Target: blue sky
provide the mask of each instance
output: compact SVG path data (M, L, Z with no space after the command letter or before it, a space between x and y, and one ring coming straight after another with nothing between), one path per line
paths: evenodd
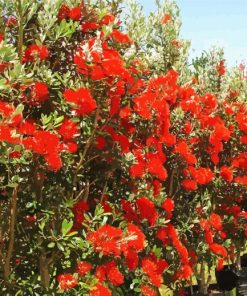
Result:
M203 50L207 50L213 45L224 47L226 59L229 66L233 66L243 61L247 61L247 0L177 0L181 12L182 26L181 37L191 40L191 47L195 51L191 50L191 56L199 55ZM147 13L152 10L155 10L155 0L137 0L143 7L145 12Z

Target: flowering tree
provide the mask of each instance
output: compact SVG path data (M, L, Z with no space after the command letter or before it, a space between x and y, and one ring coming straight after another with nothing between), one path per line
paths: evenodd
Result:
M0 240L1 284L3 292L30 295L159 295L163 283L181 295L181 288L190 282L194 274L205 288L205 261L210 266L217 264L219 269L227 258L234 260L246 246L246 214L244 206L247 180L247 139L246 83L240 70L226 73L223 57L217 53L194 60L193 68L188 68L187 55L188 43L179 39L179 26L178 11L174 3L159 5L157 14L150 17L156 21L140 29L146 20L141 15L139 26L134 16L142 13L137 4L131 4L129 25L124 33L120 19L121 6L119 1L71 1L67 5L61 1L35 1L20 0L1 4L2 18L0 41L0 82L1 94L0 107L1 181ZM201 271L196 270L200 262Z

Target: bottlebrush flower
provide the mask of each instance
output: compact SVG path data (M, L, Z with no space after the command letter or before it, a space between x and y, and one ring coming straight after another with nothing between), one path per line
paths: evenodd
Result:
M82 17L82 15L80 7L73 7L69 12L68 14L69 18L75 21L80 21L80 20ZM65 13L65 10L64 11Z
M165 181L167 178L167 172L163 165L163 163L159 157L158 155L153 155L149 154L149 157L148 162L146 166L147 171L151 174L156 176L156 177L162 181Z
M98 136L95 138L96 142L96 147L98 150L102 150L104 149L106 145L106 141L104 137L100 136Z
M77 268L77 273L80 275L78 276L84 277L86 273L90 272L92 268L92 264L86 261L80 261L79 263L78 261Z
M49 52L46 46L44 45L39 45L33 44L29 46L28 47L24 54L23 61L26 62L33 62L37 60L38 60L42 61L47 59L49 55Z
M79 136L79 128L76 123L71 120L67 118L65 118L62 123L62 124L57 131L63 138L66 141L72 140L74 137Z
M50 132L46 131L36 131L32 137L27 137L22 140L22 144L24 145L26 149L31 150L38 154L43 155L48 165L52 170L56 171L60 169L62 165L62 163L59 154L60 151L59 146L59 141L58 137L54 134Z
M90 296L112 296L112 294L110 290L105 286L100 283L97 283L90 291Z
M206 243L209 245L213 243L213 232L210 230L206 230L204 235Z
M68 290L78 285L78 282L76 278L71 274L63 274L59 275L57 279L59 283L59 289L60 289L64 291Z
M234 179L234 182L242 185L247 185L247 175L245 176L239 176Z
M115 18L116 17L110 14L107 15L105 15L101 21L101 25L108 25L113 22L114 22Z
M70 10L68 6L64 4L62 4L59 10L58 17L59 20L65 19L69 17Z
M155 222L158 216L158 214L155 209L154 203L147 198L145 197L140 197L136 202L137 208L139 209L140 217L143 221L143 219L147 219L150 225L154 225Z
M187 191L195 191L197 188L197 183L193 180L192 180L186 179L188 180L183 180L181 183L182 187Z
M157 180L153 180L152 183L153 189L153 193L154 197L158 197L160 195L162 184L161 182Z
M225 166L222 166L220 169L220 176L225 180L230 183L231 181L232 183L233 177L233 169L229 167Z
M209 250L213 253L217 255L219 255L223 257L227 257L227 252L225 248L223 246L216 243L212 243L214 244L209 245Z
M177 272L176 277L177 278L182 280L186 280L186 279L190 278L193 273L192 269L190 265L186 264L187 265L182 265L179 271Z
M115 286L118 286L123 284L124 282L124 277L123 275L118 268L115 261L112 261L106 264L106 271L108 280Z
M49 98L49 94L47 85L45 83L41 82L35 82L30 86L31 92L30 99L26 98L27 102L31 104L32 105L38 105L42 103L48 99Z
M82 223L85 219L84 217L84 213L89 210L89 206L86 202L82 201L79 201L75 203L72 210L74 214L74 224L73 226L75 230L80 229Z
M138 255L136 251L131 249L128 249L128 250L124 252L125 258L125 262L130 271L134 271L138 265L139 261L139 259Z
M217 73L218 71L219 76L223 76L224 75L226 71L225 67L224 60L219 61L221 62L216 66Z
M114 29L111 34L110 36L116 41L120 43L130 43L132 42L129 36L128 35L121 32L116 29Z
M4 37L2 33L0 33L0 44L4 39Z
M224 267L224 259L223 258L219 258L217 259L217 263L216 270L218 271L223 269Z
M11 28L13 28L17 23L17 19L15 17L11 16L9 17L8 18L6 22L5 21L5 26Z
M122 244L122 249L124 249L125 248L134 250L138 252L142 251L144 248L145 235L143 233L139 227L133 224L129 223L127 227L127 228L124 240Z
M156 291L151 288L150 286L144 284L141 286L141 290L142 296L157 296L157 295Z
M63 94L66 101L75 105L76 107L74 108L78 115L82 116L87 115L94 111L96 107L96 102L93 98L91 94L89 89L85 88L79 88L78 90L74 90L70 89L65 90L64 94Z
M162 204L161 207L166 211L169 216L171 215L174 209L174 201L170 198L166 198Z
M87 235L87 240L91 241L96 252L100 252L104 254L105 255L114 255L119 256L121 253L120 245L120 241L122 238L122 230L118 228L108 225L104 225L100 227L96 230L97 231L92 232Z
M212 171L208 168L202 168L202 167L193 171L191 171L191 174L192 176L198 184L203 185L204 185L212 181L214 177L214 175Z
M171 20L171 16L169 14L165 14L162 19L162 24L166 25L164 24L166 24Z
M150 281L153 285L157 287L161 287L161 285L163 281L162 275L157 270L157 266L151 259L147 258L143 258L142 261L142 268L144 273L146 273Z
M218 214L212 213L210 216L209 221L212 227L216 229L217 230L222 230L222 219Z

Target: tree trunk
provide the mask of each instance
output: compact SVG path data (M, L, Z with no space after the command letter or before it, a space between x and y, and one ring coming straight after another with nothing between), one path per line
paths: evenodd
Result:
M41 253L39 260L40 273L41 279L41 285L46 289L48 289L50 284L49 264L49 262L45 254L43 253Z

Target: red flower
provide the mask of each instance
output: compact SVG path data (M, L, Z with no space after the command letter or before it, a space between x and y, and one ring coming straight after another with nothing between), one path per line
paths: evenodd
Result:
M225 67L224 60L219 61L221 62L216 66L216 69L219 75L222 76L224 75L226 71Z
M25 138L22 140L22 144L24 145L26 149L31 150L38 154L43 155L48 165L52 170L56 171L60 169L62 165L62 163L59 154L60 147L59 146L59 141L58 137L54 134L50 132L46 131L36 131L32 137Z
M217 261L217 265L216 270L218 271L223 269L224 267L224 259L222 258L218 258Z
M219 255L223 257L227 257L227 252L225 248L223 246L216 243L214 243L209 246L209 250L215 254Z
M170 198L166 198L164 202L162 203L161 207L166 211L169 216L170 216L174 209L174 201Z
M107 274L106 266L104 265L100 266L97 266L96 268L95 275L97 279L101 282L106 280L106 272Z
M8 18L6 22L5 21L5 26L10 28L14 27L17 23L17 19L15 17L11 16L9 17Z
M160 195L162 184L161 182L157 180L153 180L152 183L153 189L153 193L154 197L156 197Z
M205 240L208 245L212 244L213 242L213 232L211 230L207 230L209 231L206 231L204 237L205 235Z
M81 88L75 91L71 89L67 89L63 94L66 101L68 102L76 105L75 110L77 113L77 114L82 116L87 115L91 113L95 110L96 106L96 102L91 95L89 89L85 88Z
M171 16L169 14L165 14L163 18L162 19L162 24L164 24L164 25L168 23L171 19Z
M129 249L124 253L125 257L125 261L127 266L130 270L130 271L134 271L138 265L139 261L139 259L138 255L136 251L131 249Z
M42 45L31 44L26 50L23 58L24 62L33 62L37 60L41 60L39 61L45 60L48 58L49 54L49 52L46 46Z
M106 271L108 280L115 286L118 286L123 284L124 282L124 277L122 273L119 270L117 266L115 261L112 261L106 264Z
M4 39L4 37L2 33L0 33L0 44Z
M91 241L93 245L96 252L101 252L105 255L108 255L113 254L117 256L121 254L120 244L119 242L122 237L122 233L121 229L108 225L104 225L100 227L96 230L97 231L92 232L87 235L87 240Z
M68 14L69 18L73 19L75 21L80 21L81 17L82 17L82 15L80 7L75 7L71 9Z
M177 278L182 280L190 278L193 272L191 266L187 264L183 265L182 266L176 275Z
M217 230L222 230L222 220L220 216L218 214L212 213L210 216L209 221L212 227L216 229Z
M86 21L81 25L81 30L84 32L88 32L92 30L97 30L99 28L99 24L94 22Z
M159 179L162 181L165 181L167 178L167 172L163 165L163 160L162 162L158 155L149 154L149 158L148 162L146 166L147 170L150 174L154 175Z
M140 162L136 164L134 164L132 165L129 170L130 175L134 178L142 177L144 175L145 171L145 166L144 162Z
M79 129L76 123L69 119L65 118L63 121L62 125L59 127L58 132L64 139L66 141L72 140L75 137L79 135Z
M239 176L234 179L234 182L242 185L247 185L247 175L245 176Z
M162 281L163 281L161 273L160 274L157 270L157 265L151 259L147 258L143 258L142 263L142 268L144 273L146 273L150 281L153 285L157 287L161 287Z
M127 230L125 237L125 241L123 245L122 243L122 249L126 249L127 247L128 251L130 249L134 250L138 252L142 251L144 248L145 235L143 233L139 227L133 224L128 223Z
M105 286L99 283L97 283L90 291L90 296L111 296L112 294L110 290Z
M105 15L101 21L101 25L108 25L114 21L115 20L115 16L114 16L110 14L106 15Z
M101 136L97 136L95 140L96 140L96 147L98 150L102 150L104 149L106 145L106 141L105 138Z
M69 7L67 5L63 4L62 4L59 10L58 17L59 21L60 20L68 18L70 11Z
M225 166L222 166L220 169L220 176L225 180L229 182L229 183L232 182L233 178L233 169L229 167Z
M31 97L29 103L33 105L38 105L44 102L45 101L49 98L49 94L47 85L45 83L39 82L35 82L33 83L35 84L31 85Z
M147 198L145 197L140 197L136 202L136 204L139 210L141 220L146 219L147 219L150 225L154 225L155 222L158 215L158 214L155 209L154 203Z
M79 276L84 277L86 273L90 272L92 268L92 264L88 262L84 261L82 261L78 263L77 266L77 274L78 272Z
M128 35L121 32L115 29L114 29L112 33L111 34L111 38L112 36L114 40L115 39L117 42L122 43L131 43L132 41Z
M191 171L191 174L192 176L198 184L203 185L204 185L212 181L214 177L214 175L212 171L208 168L202 168L201 166L201 168L194 170Z
M141 286L141 290L142 296L155 296L157 295L156 291L151 288L150 286L144 284Z
M195 191L197 188L197 183L193 180L192 180L186 179L188 180L183 180L181 183L182 187L187 191Z
M78 285L78 282L76 278L71 274L62 274L58 276L59 287L60 289L65 291L70 289Z

